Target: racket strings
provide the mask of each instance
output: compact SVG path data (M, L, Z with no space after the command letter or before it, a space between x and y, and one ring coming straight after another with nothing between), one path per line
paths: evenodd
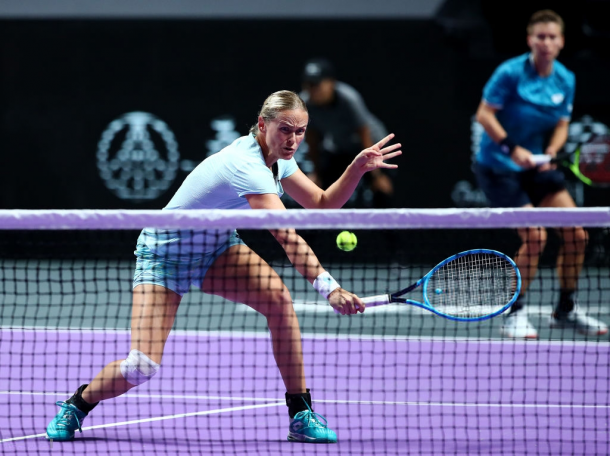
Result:
M610 184L610 137L604 136L596 137L587 144L583 144L578 153L578 170L584 177L596 183L605 185Z
M428 283L427 296L430 304L439 311L448 315L465 318L476 317L495 313L504 307L513 297L516 288L517 278L514 268L506 259L493 254L485 254L477 253L460 257L442 266L433 274Z

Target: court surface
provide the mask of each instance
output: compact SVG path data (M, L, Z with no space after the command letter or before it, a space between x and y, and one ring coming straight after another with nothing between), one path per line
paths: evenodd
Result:
M124 357L129 349L130 280L131 262L71 262L69 266L61 262L4 265L0 356L0 454L174 454L178 453L209 454L484 454L603 455L610 449L610 344L607 337L586 339L573 333L547 329L545 325L552 301L552 272L541 270L530 311L542 337L538 342L503 341L498 337L499 318L476 324L453 323L412 308L382 307L354 317L338 317L316 297L309 284L299 282L292 269L275 266L291 288L303 332L306 370L316 409L339 435L337 445L308 445L286 442L288 418L283 398L284 390L272 356L264 319L242 306L193 291L184 300L166 350L163 366L156 379L118 398L100 404L85 421L74 442L48 442L44 437L45 426L57 411L55 401L67 399L78 385L88 382L105 363ZM341 280L359 294L380 293L402 278L400 267L378 268L375 282L367 281L365 269L352 266ZM588 291L586 296L590 307L606 322L610 321L603 291ZM610 281L607 269L582 276L585 283L591 277ZM608 282L589 284L589 290L609 290ZM186 357L197 361L185 366Z

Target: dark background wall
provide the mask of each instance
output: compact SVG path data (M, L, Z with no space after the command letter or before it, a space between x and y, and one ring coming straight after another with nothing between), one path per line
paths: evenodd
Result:
M299 90L301 66L309 57L324 56L336 62L338 78L356 87L374 112L403 145L404 154L397 162L401 168L394 176L396 190L395 207L444 207L485 204L475 199L454 197L457 182L474 182L470 169L472 116L479 102L482 88L496 66L506 58L527 51L522 24L516 23L514 34L499 35L482 2L464 21L450 11L439 17L394 20L312 19L303 20L133 19L120 20L8 19L0 20L0 144L2 160L0 171L0 208L162 208L194 164L203 159L217 134L210 124L214 119L231 118L238 134L246 134L267 94L282 89ZM165 122L174 134L180 156L175 177L169 188L154 199L122 199L106 186L100 175L96 155L101 135L112 121L134 110L148 112ZM578 75L574 119L589 116L610 126L610 94L607 83L610 67L607 50L596 38L582 34L580 27L567 30L567 46L560 60ZM610 196L607 190L580 189L582 205L608 205ZM147 128L162 156L168 147L157 133ZM116 153L126 133L121 130L111 144L110 153Z

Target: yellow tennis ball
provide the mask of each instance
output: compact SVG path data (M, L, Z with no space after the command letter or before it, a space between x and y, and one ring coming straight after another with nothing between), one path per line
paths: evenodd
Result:
M355 234L351 232L347 231L342 231L336 238L337 247L344 251L352 251L356 247L357 243L357 238Z

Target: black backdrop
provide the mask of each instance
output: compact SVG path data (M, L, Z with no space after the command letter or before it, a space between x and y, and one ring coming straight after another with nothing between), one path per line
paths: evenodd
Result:
M37 209L124 208L162 208L187 174L180 169L170 189L154 200L136 201L120 199L104 185L96 165L97 143L108 124L126 112L147 111L166 122L176 136L181 160L201 161L206 154L206 142L215 136L209 125L215 117L232 116L238 132L245 135L266 95L281 89L299 90L302 62L313 56L326 56L337 64L338 78L353 85L362 93L371 111L380 117L403 145L404 156L397 161L401 169L395 175L396 190L395 207L452 207L451 191L458 180L473 180L470 168L470 123L479 101L482 87L497 64L511 55L473 57L445 35L433 21L203 21L131 21L0 21L0 144L3 162L0 173L0 207ZM608 59L566 49L561 60L578 75L575 118L587 114L609 124ZM586 205L607 205L610 198L608 192L587 190Z

